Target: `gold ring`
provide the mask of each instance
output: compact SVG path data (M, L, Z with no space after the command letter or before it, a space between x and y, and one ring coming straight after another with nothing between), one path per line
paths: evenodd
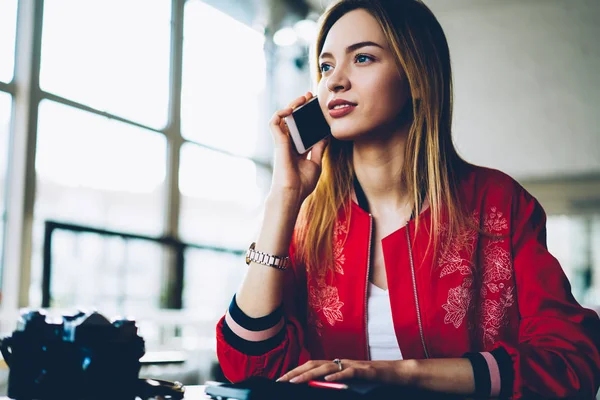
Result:
M341 360L336 358L336 359L333 360L334 363L337 364L337 365L339 369L340 372L341 370L342 372L343 368Z

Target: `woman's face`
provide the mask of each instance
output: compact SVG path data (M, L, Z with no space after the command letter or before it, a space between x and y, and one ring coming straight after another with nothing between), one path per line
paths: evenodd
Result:
M333 136L341 140L355 140L370 132L377 134L391 134L400 128L401 123L399 114L410 99L409 85L403 74L399 73L393 54L389 48L383 32L374 17L362 8L347 13L334 24L327 35L319 59L322 76L318 88L319 103L331 128Z

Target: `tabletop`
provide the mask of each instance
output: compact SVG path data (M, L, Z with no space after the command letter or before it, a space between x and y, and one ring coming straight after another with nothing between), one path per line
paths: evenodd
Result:
M210 396L205 395L205 391L206 385L193 385L187 386L186 384L185 391L184 400L193 400L206 399L210 399ZM0 396L0 400L13 400L8 397L4 396Z
M205 392L207 385L185 385L185 391L184 400L201 400L210 399L210 396L206 395ZM452 396L440 394L435 395L434 397L430 397L432 393L421 393L415 396L414 397L415 393L406 394L408 395L401 398L410 399L415 399L422 400L433 399L437 400L444 399L454 399L459 398L456 396ZM338 392L338 396L331 397L329 395L325 398L345 398L342 394ZM13 400L5 396L0 396L0 400ZM324 396L318 396L320 398ZM212 383L206 382L210 384Z

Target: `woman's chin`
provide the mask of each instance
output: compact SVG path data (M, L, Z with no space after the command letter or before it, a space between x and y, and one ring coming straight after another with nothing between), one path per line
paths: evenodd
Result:
M354 129L353 130L347 129L332 129L332 136L336 139L342 141L353 141L359 138L364 135L364 132L360 132Z

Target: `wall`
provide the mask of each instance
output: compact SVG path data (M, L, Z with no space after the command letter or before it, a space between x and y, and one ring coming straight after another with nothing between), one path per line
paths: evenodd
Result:
M600 26L597 22L600 18L600 2L596 0L425 0L440 20L448 37L453 62L455 81L455 141L460 151L469 161L498 168L522 180L563 176L600 174L600 115L597 110L600 103Z

